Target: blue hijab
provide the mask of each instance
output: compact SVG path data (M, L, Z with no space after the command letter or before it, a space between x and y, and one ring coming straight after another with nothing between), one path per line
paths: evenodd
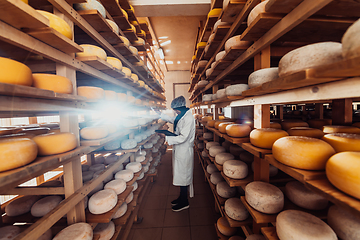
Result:
M176 131L176 129L178 122L186 113L186 112L190 109L185 106L181 106L183 107L174 108L174 110L178 110L182 112L181 113L177 115L174 121L174 131Z

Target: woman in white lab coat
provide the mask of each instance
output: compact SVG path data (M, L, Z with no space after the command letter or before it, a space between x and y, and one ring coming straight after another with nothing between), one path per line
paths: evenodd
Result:
M174 99L171 104L171 108L177 113L177 117L170 117L165 114L161 114L161 118L166 121L173 123L176 136L166 136L166 140L169 145L173 145L172 165L173 167L173 186L180 186L180 196L171 202L173 206L172 211L180 211L189 208L188 195L188 187L190 187L190 197L193 197L193 179L194 157L194 150L193 150L195 134L195 120L190 109L186 107L186 102L185 97L181 96Z

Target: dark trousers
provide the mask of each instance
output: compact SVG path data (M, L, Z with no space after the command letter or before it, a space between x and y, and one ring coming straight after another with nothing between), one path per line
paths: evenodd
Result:
M179 199L181 203L186 203L187 205L188 201L188 186L180 186L180 194Z

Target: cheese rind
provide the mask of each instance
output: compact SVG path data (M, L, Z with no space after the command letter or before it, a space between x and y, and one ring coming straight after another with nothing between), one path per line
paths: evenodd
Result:
M224 180L220 172L215 172L210 175L210 180L212 184L216 185L221 182L224 181Z
M80 96L86 97L88 99L95 100L99 100L104 99L105 95L105 93L103 89L98 87L86 86L82 86L77 88L77 94Z
M104 126L99 126L97 127L86 127L80 130L80 135L83 139L90 140L100 139L104 138L108 136L108 128Z
M72 40L73 36L73 33L69 24L63 19L56 15L49 12L40 10L35 10L38 12L49 20L49 26L57 31L63 35L71 40Z
M308 123L302 121L290 120L285 120L281 122L282 129L284 129L286 131L294 127L309 127Z
M232 37L227 40L225 44L225 51L228 52L232 49L230 48L238 48L243 47L241 48L247 49L251 44L251 42L249 41L241 41L241 35L237 35L237 36Z
M360 128L359 128L352 126L342 126L330 125L327 125L323 126L323 131L325 134L330 133L347 133L360 134Z
M207 142L206 145L206 149L208 149L208 151L211 147L216 146L220 146L219 142Z
M106 11L103 5L99 2L95 0L88 0L84 3L75 4L74 6L76 10L96 10L101 14L104 19L106 18Z
M107 60L107 55L105 51L101 48L97 46L88 44L83 44L79 45L83 48L83 52L80 52L76 53L76 57L94 57L94 56L99 58L105 61Z
M236 84L232 85L231 85L227 87L226 88L226 95L229 96L241 96L243 91L245 91L249 89L249 86L246 84Z
M122 63L118 58L112 57L107 57L106 61L110 64L115 68L119 70L122 70Z
M139 172L142 168L142 167L141 163L137 162L131 162L130 164L129 162L126 166L126 170L127 169L131 170L135 173Z
M223 167L223 173L228 177L235 179L243 179L247 177L248 173L248 168L247 164L241 161L237 160L228 160L224 162Z
M249 125L243 124L231 124L226 126L226 134L230 136L231 137L245 137L249 136L251 129Z
M54 240L92 240L93 238L93 231L91 225L87 223L79 222L81 223L76 223L69 226L60 231L53 239Z
M335 232L340 239L347 240L353 240L357 239L360 235L360 217L353 214L353 213L341 208L336 205L334 205L329 208L327 218L327 222L329 225Z
M33 81L33 86L37 88L53 91L57 93L71 94L73 91L73 85L71 81L68 78L61 76L53 74L47 74L37 73L32 75Z
M122 217L127 211L127 209L128 207L126 202L125 201L115 213L114 212L113 219L114 219Z
M7 204L5 208L5 212L7 215L8 216L12 217L21 215L30 211L32 206L35 202L39 200L40 196L34 195L27 195L29 196L24 196L14 200Z
M209 164L206 169L209 174L212 174L216 172L220 172L219 171L215 165L213 164Z
M118 34L119 34L119 28L117 24L113 21L112 20L106 19L106 20L113 30Z
M118 200L118 199L117 195L115 191L111 189L105 189L97 192L90 197L88 204L89 211L93 214L102 214L107 212L111 210L116 204Z
M2 57L0 57L0 71L1 73L0 78L0 82L3 83L19 85L30 86L34 83L33 82L32 73L29 67L24 64L14 60Z
M274 68L266 68L258 70L249 75L248 81L248 85L250 89L253 88L260 86L265 83L273 80L278 78L278 68L276 67L272 67Z
M216 188L217 194L223 198L231 198L235 196L237 191L235 187L230 187L226 181L223 181L216 184Z
M270 1L267 0L262 2L261 2L254 7L251 11L248 16L247 24L248 28L251 24L256 18L259 14L265 12L265 8L266 4Z
M249 217L249 213L246 208L243 204L240 198L230 198L225 201L224 208L227 215L232 219L238 221L243 221Z
M100 236L99 240L110 240L113 236L115 232L115 226L114 222L111 221L107 223L98 223L96 227L95 227L93 232L98 235Z
M268 149L271 149L275 141L283 137L288 136L288 132L279 129L269 128L263 128L259 129L255 129L250 132L250 140L251 144L257 147Z
M335 150L337 152L353 151L360 152L360 135L358 134L344 133L330 133L332 134L327 134L321 139L323 140L330 144Z
M39 200L31 206L31 215L35 217L42 217L48 213L58 205L63 199L61 196L49 196Z
M215 162L220 165L223 165L226 161L235 159L234 155L233 155L230 153L224 152L220 152L222 153L218 153L215 157Z
M132 170L128 169L124 170L122 170L116 173L115 175L115 179L122 179L126 182L128 182L133 179L134 175L134 172Z
M220 146L214 146L210 148L209 147L209 152L210 156L214 157L218 154L224 152L225 152L225 148L224 148Z
M359 34L360 25L360 21L358 20L350 26L347 30L343 36L341 41L342 43L342 54L344 58L351 58L355 57L360 56L360 47L358 39L360 38L360 32Z
M133 200L134 196L133 192L131 192L127 197L125 200L126 203L128 204Z
M35 136L32 140L37 144L38 148L38 154L41 155L52 155L67 152L77 147L77 139L74 133L60 132L62 133L54 133L46 134Z
M118 195L125 191L126 187L126 182L122 179L117 179L113 180L107 183L104 187L104 189L111 189L115 191Z
M237 228L231 227L230 226L226 218L224 217L222 217L217 220L217 227L220 233L224 235L229 237L235 234L237 230Z
M11 240L15 238L21 231L20 227L12 225L8 226L0 227L0 239L3 240Z

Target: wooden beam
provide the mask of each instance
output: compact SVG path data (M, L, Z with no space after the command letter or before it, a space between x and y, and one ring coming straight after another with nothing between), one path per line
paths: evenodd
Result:
M254 128L269 128L270 126L270 104L264 104L260 105L254 105Z
M351 125L352 123L352 99L336 99L332 101L332 124L335 125Z
M65 193L65 191L63 187L17 187L13 189L6 191L7 195L35 195L33 194L40 195L64 195Z

